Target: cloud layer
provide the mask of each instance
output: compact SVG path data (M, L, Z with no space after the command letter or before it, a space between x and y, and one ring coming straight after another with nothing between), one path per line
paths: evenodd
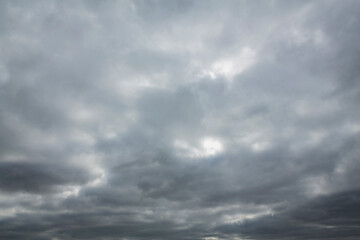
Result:
M54 240L93 239L113 240L168 239L220 240L227 239L360 239L360 159L360 66L360 31L360 1L176 1L90 1L1 1L0 9L0 239L50 239Z

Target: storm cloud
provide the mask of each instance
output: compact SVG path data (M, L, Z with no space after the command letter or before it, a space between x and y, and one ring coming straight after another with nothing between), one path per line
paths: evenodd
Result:
M0 1L0 239L96 240L178 239L211 240L234 239L350 239L360 239L360 44L360 2L355 0L333 1L204 1L172 0L148 1L142 0L124 1L14 1Z

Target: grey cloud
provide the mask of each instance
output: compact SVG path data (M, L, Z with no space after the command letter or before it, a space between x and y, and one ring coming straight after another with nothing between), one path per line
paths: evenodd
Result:
M24 215L22 223L18 223L17 229L23 230L18 233L13 233L14 228L9 224L14 221L9 221L4 223L1 236L10 239L14 236L24 239L46 239L53 234L63 239L80 239L99 238L116 239L120 238L137 239L145 239L149 238L166 239L170 237L174 239L184 239L188 238L195 239L202 239L202 226L194 226L190 229L182 229L168 221L160 221L152 223L131 220L133 214L123 213L105 213L99 214L59 214L56 218L43 216L36 219L37 223L31 221L31 217ZM47 221L46 228L42 224ZM112 222L118 222L116 225ZM63 226L67 226L66 230ZM138 228L141 224L141 229Z
M39 194L49 192L54 192L56 187L64 185L72 185L83 184L87 182L91 179L91 174L81 169L75 169L70 167L52 164L52 165L43 163L27 162L0 162L0 190L11 192L21 191Z
M358 190L334 194L328 196L324 196L306 203L295 208L278 214L266 216L251 220L248 220L242 223L226 226L219 227L218 230L228 234L235 234L237 233L243 237L253 239L317 239L357 239L360 232L358 210L360 206Z
M352 209L358 209L359 169L359 73L358 69L359 5L357 1L159 1L90 1L4 1L0 3L0 187L0 239L101 239L105 240L126 239L233 239L237 237L251 239L350 239L359 238L359 216Z

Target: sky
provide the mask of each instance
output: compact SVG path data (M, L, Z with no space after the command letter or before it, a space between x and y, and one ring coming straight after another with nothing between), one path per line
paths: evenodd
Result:
M0 239L38 240L241 240L360 239L360 1L344 0L294 1L188 0L56 1L52 0L16 1L5 0L0 2Z

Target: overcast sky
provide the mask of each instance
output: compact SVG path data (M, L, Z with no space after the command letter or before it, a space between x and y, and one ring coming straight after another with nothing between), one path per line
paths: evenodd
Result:
M0 2L0 239L35 240L238 240L360 239L360 1L230 1L147 0L121 1L15 1L5 0Z

